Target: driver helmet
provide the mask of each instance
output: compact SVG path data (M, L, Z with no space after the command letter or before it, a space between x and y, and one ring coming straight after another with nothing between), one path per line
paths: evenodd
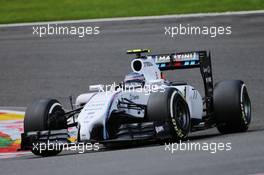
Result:
M138 73L134 72L133 72L131 73L130 73L125 76L124 83L127 86L144 86L145 82L145 78L143 74Z

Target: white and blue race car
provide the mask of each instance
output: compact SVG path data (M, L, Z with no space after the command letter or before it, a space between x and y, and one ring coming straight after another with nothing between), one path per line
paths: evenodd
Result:
M150 51L146 49L127 50L127 54L136 54L135 58L131 62L132 73L126 75L124 81L118 85L114 84L110 86L98 85L94 85L90 86L90 92L78 96L75 103L76 108L66 112L60 102L54 99L42 99L35 102L27 108L24 121L24 133L20 136L22 137L21 150L31 150L35 155L48 156L57 154L62 150L48 150L40 152L33 149L33 145L37 143L56 142L69 142L69 135L68 128L73 127L77 127L77 133L76 137L78 143L86 142L97 142L107 145L127 143L149 141L177 141L185 139L189 133L210 128L215 127L222 133L242 132L247 131L251 120L251 104L247 89L243 81L239 80L231 80L223 81L213 84L212 70L210 54L205 51L199 51L179 53L150 55L145 55ZM164 79L162 72L168 70L189 69L199 67L204 85L204 97L192 86L184 82L172 82Z

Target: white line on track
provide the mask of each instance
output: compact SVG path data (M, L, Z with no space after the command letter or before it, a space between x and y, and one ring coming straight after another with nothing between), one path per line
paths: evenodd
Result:
M10 110L1 110L0 108L0 112L6 113L19 114L23 115L26 113L22 111Z
M32 154L31 152L27 151L22 151L20 152L5 153L0 153L0 159L5 159L19 157Z
M163 19L178 18L200 17L209 17L220 16L239 15L258 14L264 14L264 10L257 10L253 11L248 11L228 12L208 13L202 13L186 14L170 15L152 16L148 16L130 17L110 18L93 19L75 20L58 21L40 22L25 23L5 24L0 24L0 27L14 27L29 26L38 25L57 24L69 24L82 23L99 22L103 22L122 21L143 20Z

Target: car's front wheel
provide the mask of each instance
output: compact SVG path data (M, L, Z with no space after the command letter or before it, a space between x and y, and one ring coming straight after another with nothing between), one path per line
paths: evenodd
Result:
M24 122L24 132L27 133L35 131L55 130L62 129L66 129L67 127L67 121L65 117L64 116L64 111L62 108L62 106L57 100L53 99L42 99L37 101L36 101L31 105L27 108L25 115ZM56 150L45 149L43 150L40 148L33 147L31 151L32 151L33 154L43 156L51 156L56 155L62 151L61 148L60 148ZM48 146L47 144L46 147Z
M177 89L173 88L166 88L165 91L155 92L151 93L148 101L147 108L147 120L150 121L157 121L166 122L170 125L172 138L174 141L178 141L186 138L187 137L190 130L190 115L188 105L185 100Z

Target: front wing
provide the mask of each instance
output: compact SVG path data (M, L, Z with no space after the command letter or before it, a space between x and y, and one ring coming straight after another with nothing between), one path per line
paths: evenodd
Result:
M171 133L169 124L167 122L163 123L155 122L145 122L141 123L122 124L119 129L117 133L115 138L104 140L97 141L95 140L88 140L84 142L96 143L97 142L101 144L106 144L113 143L118 146L118 144L123 144L124 142L133 143L139 143L145 141L165 140L173 137ZM38 131L27 133L23 133L21 136L21 150L31 150L34 145L42 143L60 143L71 144L69 139L70 137L68 133L67 129L63 129L59 130Z

